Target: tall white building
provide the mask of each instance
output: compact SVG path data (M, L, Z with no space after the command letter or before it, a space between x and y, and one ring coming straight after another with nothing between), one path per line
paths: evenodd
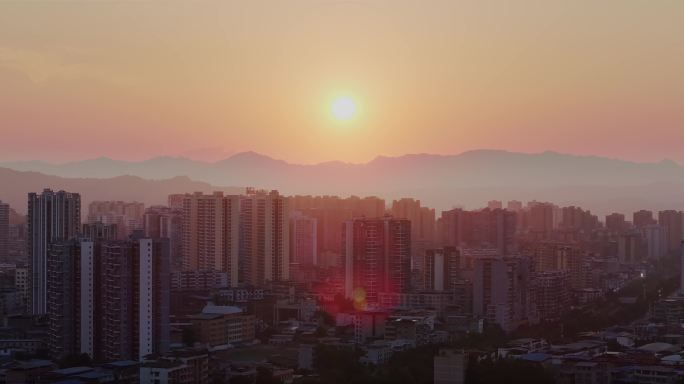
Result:
M80 332L80 353L85 353L92 357L95 357L95 333L96 323L95 316L97 301L96 303L95 291L97 282L96 273L96 263L94 246L94 242L89 240L80 241L80 264L79 268L80 274L79 278L80 282L78 289L80 290Z
M667 254L666 239L664 228L660 225L656 224L644 225L639 229L646 243L646 258L649 260L655 260L660 258Z
M171 208L164 206L153 206L146 209L143 218L143 225L145 237L152 238L165 238L169 239L170 247L171 271L175 272L183 270L182 245L182 238L183 212L182 208Z
M287 199L276 191L267 192L263 191L248 190L247 195L242 197L240 203L240 243L239 247L240 281L250 285L259 286L268 281L285 281L290 279L290 259L289 210Z
M73 239L78 236L80 227L81 206L80 195L63 191L55 192L46 188L41 194L33 193L28 193L28 251L30 290L30 312L35 315L47 314L47 251L50 243Z
M459 279L460 265L460 251L455 247L446 247L439 249L430 249L425 251L423 276L424 289L431 291L442 291L453 290L453 284Z
M384 292L395 293L403 293L408 291L410 287L410 278L411 222L406 219L395 219L391 217L370 219L362 218L346 221L343 227L344 287L345 297L353 299L362 309L368 304L374 305L378 303L379 294Z
M506 332L512 331L524 323L536 321L536 310L531 282L532 265L528 259L520 257L482 257L475 261L473 288L473 315L485 318L490 324L497 324Z
M295 270L309 270L313 267L318 265L318 223L316 218L308 217L297 211L292 213L290 221L290 275L295 274ZM297 279L293 275L292 279Z
M220 191L210 195L200 193L188 194L183 198L182 230L181 234L183 269L201 271L219 271L228 273L231 286L236 287L240 284L261 285L267 281L284 281L290 278L289 267L290 259L289 212L286 198L273 191L269 193L262 191L251 191L246 195L237 195L225 196Z
M0 260L5 261L7 260L9 253L9 205L0 201Z
M638 263L643 260L644 254L646 248L642 236L637 232L622 233L618 238L618 259L621 263L630 264Z
M100 323L96 330L97 334L96 343L100 343L98 356L107 361L133 359L143 360L146 355L163 353L168 350L170 341L169 314L170 308L169 243L168 239L135 238L125 242L107 242L102 246L101 263L101 279L97 286L101 289Z
M138 318L138 355L141 360L146 356L154 352L154 336L152 331L154 324L154 300L153 296L154 280L154 268L157 268L152 251L153 242L152 239L140 239L139 248L139 261L138 268L139 278L138 282L139 286L138 297L139 303Z
M229 273L231 286L237 286L239 279L239 262L240 196L225 196L220 192L208 195L197 192L185 195L183 202L181 233L181 257L183 270L210 271L220 271Z

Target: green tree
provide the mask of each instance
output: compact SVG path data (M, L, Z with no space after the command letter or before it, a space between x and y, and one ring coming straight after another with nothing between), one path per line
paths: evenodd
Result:
M232 376L229 382L231 384L252 384L253 382L252 377L246 376Z
M257 367L257 372L255 384L278 384L282 382L273 376L272 370L265 367Z
M80 354L75 354L69 355L64 357L58 361L58 366L61 368L66 368L82 366L89 366L93 364L93 362L89 355L85 353Z
M320 374L321 382L326 383L359 383L369 381L368 370L358 361L362 354L359 350L332 346L318 345L315 350L314 365L314 370Z
M546 370L539 364L519 360L505 359L493 361L489 358L479 362L474 359L469 362L466 372L466 378L465 382L468 384L479 384L502 383L513 382L518 380L522 380L526 383L531 384L552 384L554 381L552 374Z
M413 349L396 353L392 357L387 365L378 368L375 377L375 381L383 383L396 383L427 384L432 383L433 379L433 366L434 368L433 358L437 351L438 347L432 346L424 346Z

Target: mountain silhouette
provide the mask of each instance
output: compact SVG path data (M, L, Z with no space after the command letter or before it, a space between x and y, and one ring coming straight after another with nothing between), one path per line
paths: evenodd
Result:
M2 167L24 172L30 171L70 179L61 183L72 190L81 192L75 178L83 178L80 183L92 185L99 180L112 187L111 191L95 190L98 199L105 195L113 199L126 200L140 194L139 200L159 201L159 197L172 192L221 189L213 186L232 186L277 189L286 194L335 195L375 195L389 200L402 197L420 198L426 205L442 210L455 206L478 208L489 200L546 200L562 205L580 205L602 214L617 211L628 213L640 208L655 209L684 209L684 168L671 160L649 163L643 163L592 156L581 156L549 152L529 154L495 150L474 150L455 155L411 154L395 157L380 156L366 163L356 164L335 161L309 165L293 164L254 152L241 152L217 162L204 162L178 157L162 157L136 162L99 158L61 164L54 164L38 161L0 163ZM40 190L47 185L33 183L33 190ZM7 175L0 173L0 183L9 185L4 179ZM41 178L36 174L26 174L26 178ZM145 186L145 192L134 192L140 186ZM152 192L153 188L161 188L157 193Z

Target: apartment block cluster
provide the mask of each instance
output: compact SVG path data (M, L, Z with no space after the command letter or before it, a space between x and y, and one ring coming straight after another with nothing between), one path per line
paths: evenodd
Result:
M680 242L679 276L675 271L658 275L672 281L671 277L679 277L679 284L674 292L662 296L662 287L647 311L634 319L630 318L621 319L619 324L564 336L561 329L561 338L552 343L543 338L535 337L508 339L496 348L461 349L441 348L434 358L434 383L463 383L473 361L498 361L517 362L529 368L535 368L557 383L619 384L624 383L681 383L684 378L684 334L682 327L684 320L684 242ZM606 309L605 314L615 311L615 304L620 303L626 314L639 304L633 298L618 296L612 300L612 309ZM595 304L589 311L601 311L600 307L610 301ZM660 287L668 285L661 282Z
M484 358L496 360L514 360L542 369L558 383L588 383L592 384L609 383L680 383L684 377L684 357L684 333L681 326L684 315L684 284L681 284L676 292L670 296L657 301L643 318L620 325L615 325L589 332L583 332L575 335L563 343L551 343L542 338L529 338L513 339L493 350L443 350L434 358L435 382L439 382L438 377L445 377L454 382L463 382L467 368L467 362ZM681 256L684 261L684 243Z
M455 208L439 214L410 197L389 203L377 197L283 196L276 191L248 189L241 195L198 192L169 195L167 205L145 207L141 202L93 201L83 213L79 193L47 190L29 194L26 219L17 218L6 204L0 204L0 284L4 325L0 339L0 350L7 359L23 354L51 359L32 361L40 375L119 375L117 366L128 375L137 368L136 380L151 382L165 376L167 382L203 382L205 375L252 376L264 368L288 381L295 369L312 370L317 345L363 349L363 363L384 364L395 352L429 344L442 344L461 335L496 327L509 334L522 326L557 321L574 305L588 304L646 274L655 262L678 252L683 230L683 214L676 211L636 211L631 222L616 212L602 220L582 207L561 207L545 202L489 202L485 208L470 210ZM247 349L267 351L277 347L287 358L277 364L260 360L240 361L238 352ZM54 362L80 355L92 359L90 370L61 372ZM23 370L14 360L2 370L8 377ZM13 242L24 245L25 252L13 251Z

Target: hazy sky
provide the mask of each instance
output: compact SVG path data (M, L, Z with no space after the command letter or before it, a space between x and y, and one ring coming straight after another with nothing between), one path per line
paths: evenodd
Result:
M468 149L495 148L531 152L548 150L652 161L668 157L684 163L684 1L585 1L285 1L0 1L0 160L35 159L61 161L103 156L135 160L161 155L184 155L215 159L237 151L252 150L294 162L309 163L330 160L361 162L379 155L414 153L457 153ZM342 94L356 101L359 113L352 121L338 122L330 117L329 104Z

